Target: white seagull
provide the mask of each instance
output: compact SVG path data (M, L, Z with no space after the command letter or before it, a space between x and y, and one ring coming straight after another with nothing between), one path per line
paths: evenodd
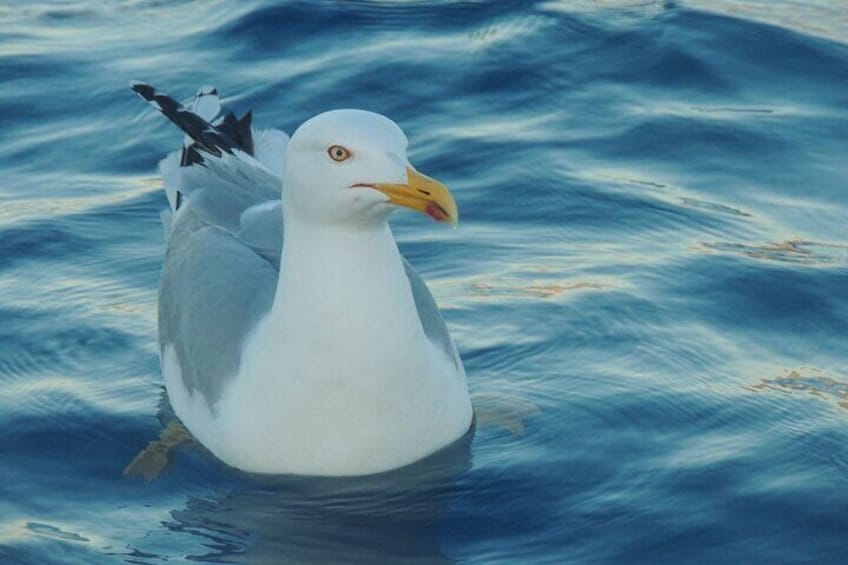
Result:
M334 476L362 475L386 471L413 463L458 440L469 431L473 414L463 365L434 300L423 280L400 254L387 220L399 206L423 212L437 220L456 224L458 210L446 186L417 172L407 160L407 137L395 123L380 114L350 109L327 111L303 123L290 138L280 130L253 131L250 112L239 120L233 114L214 120L220 109L216 90L205 86L188 108L144 83L132 82L131 88L187 133L183 148L165 158L159 165L170 207L161 213L168 242L159 291L159 338L162 372L173 411L195 438L229 466L252 472Z

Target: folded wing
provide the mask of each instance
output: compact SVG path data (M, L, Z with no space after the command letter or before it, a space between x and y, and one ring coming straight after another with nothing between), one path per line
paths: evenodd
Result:
M271 306L278 276L280 250L282 246L282 217L280 202L287 135L279 130L256 131L252 129L250 112L238 120L232 113L216 120L220 107L215 88L202 87L191 105L186 106L146 84L133 82L131 88L187 134L183 147L162 160L159 167L170 206L162 214L166 229L167 248L159 290L159 340L163 355L169 347L175 352L182 383L189 394L201 394L212 410L229 382L238 372L244 338Z

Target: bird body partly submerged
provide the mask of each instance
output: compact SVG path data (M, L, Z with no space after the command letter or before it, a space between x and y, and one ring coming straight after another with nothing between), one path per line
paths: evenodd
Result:
M416 209L439 219L456 220L455 205L444 187L414 171L405 159L406 137L392 121L375 114L350 110L325 113L302 125L290 140L281 132L255 132L236 121L228 135L226 120L217 128L206 123L214 116L203 116L201 102L217 112L217 98L199 96L193 113L145 85L135 84L133 88L191 135L193 143L160 164L173 213L165 213L168 246L160 288L160 340L163 375L174 412L197 439L224 462L247 471L325 475L355 475L385 471L415 462L465 435L473 418L464 369L445 325L425 284L399 253L386 219L396 204Z

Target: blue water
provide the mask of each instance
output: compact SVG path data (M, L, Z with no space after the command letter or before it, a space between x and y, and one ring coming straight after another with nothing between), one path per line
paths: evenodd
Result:
M685 2L157 2L6 3L0 14L0 563L402 563L844 563L848 541L848 30L838 3L716 1L711 14ZM458 343L481 416L475 435L435 460L388 476L342 481L247 476L228 469L199 448L181 447L155 481L124 478L123 467L160 432L168 416L155 345L156 285L164 247L157 211L165 205L154 165L182 139L176 130L129 91L128 79L143 79L185 100L202 84L215 84L233 111L255 110L255 124L292 130L309 116L334 107L362 107L393 117L409 134L411 162L450 185L461 210L460 228L452 231L413 214L397 214L392 224L402 250L429 282Z

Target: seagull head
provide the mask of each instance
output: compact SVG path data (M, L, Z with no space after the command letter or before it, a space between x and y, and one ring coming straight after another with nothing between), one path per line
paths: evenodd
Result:
M384 223L392 211L400 207L406 207L423 213L438 221L456 224L458 217L456 204L448 189L441 183L418 172L410 163L406 154L408 140L397 124L382 115L362 110L344 109L330 111L317 115L300 126L292 136L287 149L283 197L285 206L299 217L312 222L340 224L369 225Z

